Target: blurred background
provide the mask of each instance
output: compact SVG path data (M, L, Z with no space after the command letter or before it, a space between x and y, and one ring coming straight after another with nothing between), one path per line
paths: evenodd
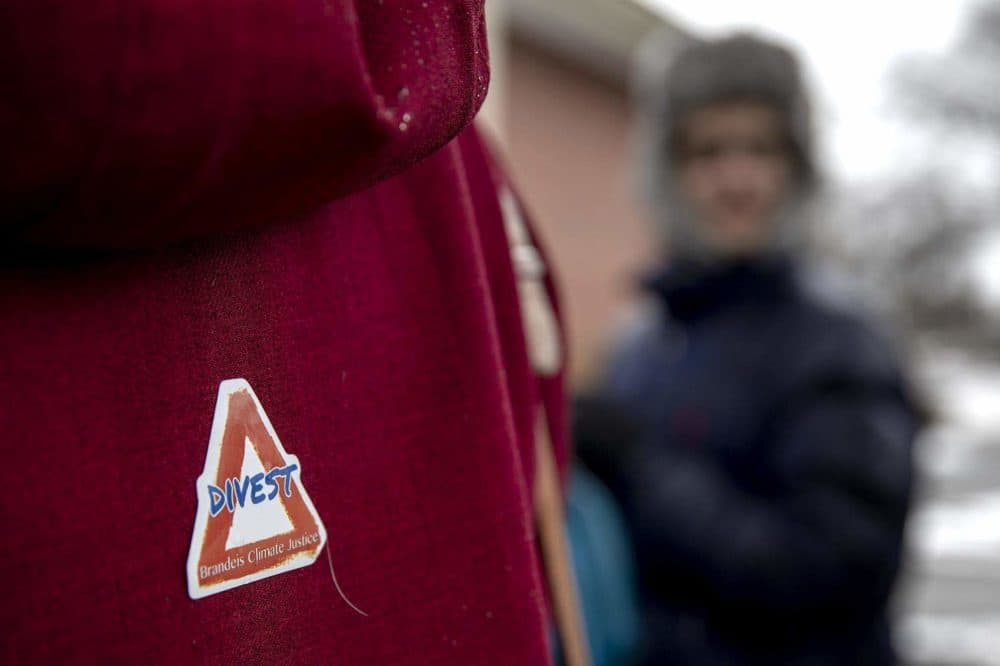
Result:
M903 342L911 371L933 419L917 446L921 494L909 521L907 573L896 597L897 637L903 658L914 664L1000 664L1000 2L967 0L931 3L846 1L821 5L774 0L749 3L724 0L490 0L494 80L483 116L501 148L559 272L572 349L571 382L581 392L594 383L617 325L633 305L635 279L653 258L657 247L638 195L628 82L637 47L650 30L668 31L678 42L742 28L778 38L798 49L815 100L816 129L825 184L816 215L812 249L830 281L874 310Z

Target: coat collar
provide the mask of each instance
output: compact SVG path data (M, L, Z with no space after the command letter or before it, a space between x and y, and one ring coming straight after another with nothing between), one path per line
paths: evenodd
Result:
M664 302L672 317L683 322L694 321L733 307L749 304L766 305L788 300L795 294L795 263L787 257L770 256L729 262L708 267L679 263L654 273L644 281L644 285Z

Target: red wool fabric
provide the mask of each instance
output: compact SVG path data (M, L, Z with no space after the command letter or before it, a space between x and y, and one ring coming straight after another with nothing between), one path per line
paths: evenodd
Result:
M0 607L4 663L110 661L167 663L548 664L547 626L531 509L533 450L530 427L541 395L528 361L492 163L468 122L481 100L485 63L481 7L471 2L360 3L109 1L84 4L40 2L3 4L3 79L12 94L0 106L0 131L25 168L2 167L3 206L0 267L0 420L5 425L0 565L6 597ZM193 602L187 595L185 567L219 381L241 377L249 380L287 451L299 458L301 479L329 533L327 547L344 593L369 616L358 615L339 597L323 554L315 564ZM32 65L18 78L10 68L9 52ZM409 92L391 109L384 92L400 86ZM420 51L410 47L423 28L436 31Z

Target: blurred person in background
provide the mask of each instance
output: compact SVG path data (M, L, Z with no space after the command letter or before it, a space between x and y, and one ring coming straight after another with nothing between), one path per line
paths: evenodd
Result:
M622 406L636 427L635 443L615 472L636 544L644 602L649 664L884 664L894 662L886 606L900 564L904 523L911 492L911 447L918 421L889 347L858 314L834 306L808 284L802 251L806 205L817 181L811 147L809 106L794 55L784 48L747 34L690 44L672 59L660 51L658 67L644 67L642 111L646 128L644 176L664 244L663 267L644 283L650 305L615 346L602 390L603 398Z
M568 535L591 658L594 666L619 666L636 663L642 633L633 547L621 507L607 485L614 480L614 472L622 447L628 446L633 436L629 419L597 396L581 396L573 401L571 427L574 459L571 465L566 497Z

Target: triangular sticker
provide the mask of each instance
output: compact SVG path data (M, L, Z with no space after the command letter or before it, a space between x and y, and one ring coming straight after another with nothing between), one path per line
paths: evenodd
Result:
M196 483L198 505L187 563L188 592L192 599L197 599L312 564L326 543L325 529L302 483L299 460L286 452L252 388L244 378L221 381L204 468Z

